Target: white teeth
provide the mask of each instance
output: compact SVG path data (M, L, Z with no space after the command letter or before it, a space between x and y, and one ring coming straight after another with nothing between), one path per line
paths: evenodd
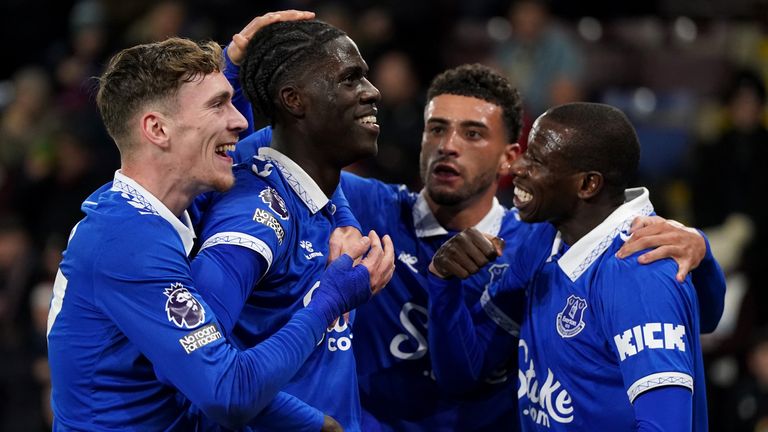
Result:
M532 199L532 195L529 193L523 190L518 187L515 187L514 192L515 197L522 203L526 203Z
M220 145L216 146L215 150L217 153L221 153L230 152L235 150L235 145L233 144L222 144L224 145Z
M359 123L364 124L376 124L377 120L376 116L374 115L369 115L357 119L356 121Z

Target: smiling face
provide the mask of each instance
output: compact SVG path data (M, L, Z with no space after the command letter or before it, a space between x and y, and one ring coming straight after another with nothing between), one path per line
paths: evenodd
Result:
M178 165L184 172L184 178L190 182L191 188L198 193L209 190L225 191L232 187L234 180L232 172L232 159L225 153L234 149L239 133L247 127L247 121L231 103L232 88L222 73L217 71L181 85L175 97L175 110L168 114L170 119L168 132L171 139L171 150L175 155Z
M547 118L547 113L536 119L530 132L527 151L514 163L512 170L516 177L514 181L515 189L514 203L522 220L528 222L542 222L547 221L555 223L571 217L579 200L578 192L581 180L580 173L571 167L568 156L569 142L575 131Z
M327 42L323 47L326 56L318 62L315 70L305 75L303 87L306 100L306 122L313 139L320 140L324 150L328 155L337 160L340 168L356 161L376 154L379 129L376 117L377 111L376 104L380 99L380 92L367 80L368 67L354 42L346 35Z
M477 200L490 202L496 191L496 180L507 172L506 166L514 159L518 147L509 142L502 118L502 109L497 105L478 98L448 94L442 94L431 99L425 109L425 120L420 161L421 176L425 186L427 200L434 206L455 206L464 207Z

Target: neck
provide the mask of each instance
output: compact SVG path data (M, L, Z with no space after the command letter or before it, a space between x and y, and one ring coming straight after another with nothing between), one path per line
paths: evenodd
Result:
M421 192L425 199L431 211L441 226L448 230L459 231L476 226L491 210L496 189L496 187L490 187L486 191L459 203L450 205L436 203L429 195L425 187Z
M339 183L341 168L332 166L322 154L315 150L319 147L311 145L311 140L301 137L296 137L280 128L276 128L273 132L273 138L271 146L292 160L297 164L313 179L323 192L329 197L333 194Z
M573 217L559 221L552 222L561 234L561 238L566 244L570 245L574 244L604 221L612 213L623 203L615 202L610 203L604 202L599 202L580 201L577 209L573 213Z
M121 173L131 178L148 191L166 206L175 216L180 217L191 204L195 196L205 191L197 191L184 187L189 186L189 182L185 183L183 177L181 177L169 167L162 169L155 164L139 163L126 163L124 162L121 167Z

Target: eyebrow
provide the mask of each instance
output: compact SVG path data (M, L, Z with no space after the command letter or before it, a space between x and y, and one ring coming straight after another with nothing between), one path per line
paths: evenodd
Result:
M207 100L205 104L206 106L210 106L218 102L222 102L227 101L231 99L233 95L231 91L226 90L222 90L222 91L216 94Z
M471 120L466 120L458 122L460 127L475 127L485 129L490 129L488 125L482 122ZM451 122L450 120L440 117L435 117L428 119L427 123L431 123L450 124Z

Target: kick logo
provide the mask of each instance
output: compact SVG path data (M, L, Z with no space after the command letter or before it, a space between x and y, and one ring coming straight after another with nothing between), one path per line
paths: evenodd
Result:
M585 326L583 319L584 310L587 308L587 301L574 295L570 295L567 300L565 307L561 312L557 314L556 323L557 332L564 338L570 338L575 336L582 331Z
M180 283L176 283L169 288L165 289L164 293L168 298L166 302L165 308L168 320L172 322L179 327L194 328L204 322L205 316L205 311L203 307L193 295Z

